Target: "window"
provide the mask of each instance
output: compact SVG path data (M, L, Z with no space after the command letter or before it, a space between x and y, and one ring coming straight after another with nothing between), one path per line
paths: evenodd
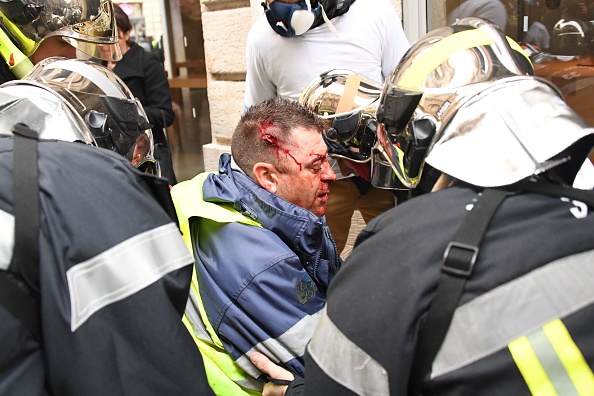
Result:
M536 74L551 81L560 89L569 105L590 123L594 125L594 104L591 100L594 95L594 1L574 0L521 0L517 1L497 0L427 0L423 1L403 0L403 16L405 30L409 39L414 42L426 32L448 24L459 18L467 16L477 16L489 19L496 24L510 37L522 44L533 63Z

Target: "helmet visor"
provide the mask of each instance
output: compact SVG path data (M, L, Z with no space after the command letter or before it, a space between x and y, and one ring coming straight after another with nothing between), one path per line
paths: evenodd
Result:
M422 97L422 93L398 89L389 83L382 95L381 103L377 115L379 123L377 129L377 142L373 150L372 163L372 185L381 188L413 188L418 184L427 147L430 143L434 133L434 124L428 119L414 120L414 113ZM391 167L396 178L387 176L387 166Z

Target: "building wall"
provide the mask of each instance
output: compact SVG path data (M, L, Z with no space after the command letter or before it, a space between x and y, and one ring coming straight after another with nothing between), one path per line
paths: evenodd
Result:
M220 154L229 151L231 136L243 110L243 98L245 90L245 47L247 34L252 24L263 12L260 0L201 0L201 6L208 85L208 98L210 107L212 143L203 146L205 170L209 171L216 170ZM399 15L402 16L402 0L391 0Z

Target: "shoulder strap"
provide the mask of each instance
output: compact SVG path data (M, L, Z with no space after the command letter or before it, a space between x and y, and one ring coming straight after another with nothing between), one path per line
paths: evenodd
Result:
M17 319L25 326L37 340L41 343L41 330L39 306L35 298L39 296L39 203L37 133L23 124L16 124L13 128L14 141L13 158L13 213L15 220L15 242L12 262L8 270L0 272L0 303ZM18 280L19 275L24 280L24 284Z
M456 236L446 249L442 266L442 271L435 296L424 321L420 326L409 387L409 395L419 395L423 384L430 372L434 360L441 346L449 328L452 318L461 296L466 282L470 277L479 252L480 244L492 217L500 204L506 197L506 192L502 190L486 189L472 211L466 216ZM580 201L594 209L594 191L552 184L544 181L532 180L519 185L519 190L525 192L533 192L555 197L564 197Z
M409 390L409 395L418 395L425 379L430 372L434 360L448 331L454 312L457 307L466 282L470 278L479 253L479 247L489 224L494 214L507 195L507 191L494 189L485 189L472 210L465 217L453 241L447 246L441 268L441 274L436 293L425 319L420 326L412 369Z
M556 197L564 197L579 201L587 204L590 208L594 208L594 190L584 190L545 182L536 180L538 181L529 181L520 185L520 190L528 192L533 192Z

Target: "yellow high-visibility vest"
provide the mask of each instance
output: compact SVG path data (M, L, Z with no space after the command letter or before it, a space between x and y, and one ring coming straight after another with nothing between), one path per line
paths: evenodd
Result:
M244 395L261 395L263 384L246 373L232 358L226 351L217 334L209 322L200 296L196 274L194 269L190 291L190 298L182 321L192 336L202 355L208 380L211 387L217 395L225 396ZM189 251L193 256L193 251L188 220L192 217L204 218L219 223L227 223L236 222L253 226L262 227L257 222L240 214L231 205L210 203L203 201L202 186L209 173L203 173L190 180L179 183L172 188L171 193L176 210L183 239Z

